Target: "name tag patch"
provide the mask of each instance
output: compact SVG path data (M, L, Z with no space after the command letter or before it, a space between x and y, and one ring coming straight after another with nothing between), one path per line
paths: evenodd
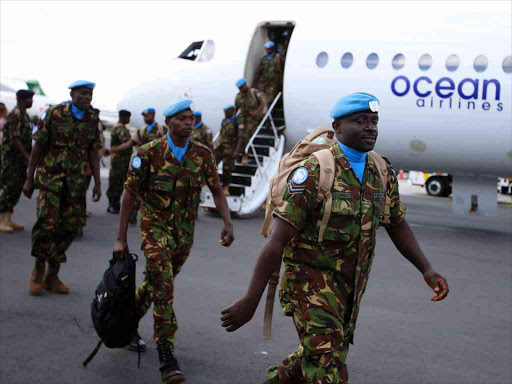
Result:
M385 200L385 194L383 192L379 192L377 193L373 193L373 196L374 200Z
M333 199L351 199L352 197L351 192L348 192L336 191L334 192L333 193Z

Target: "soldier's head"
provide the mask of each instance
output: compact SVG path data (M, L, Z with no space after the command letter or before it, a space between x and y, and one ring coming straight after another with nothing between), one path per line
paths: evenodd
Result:
M236 82L236 86L239 88L240 92L244 93L248 91L248 87L245 79L243 77Z
M131 112L128 111L123 109L119 111L119 122L124 125L129 124L130 122Z
M74 82L68 87L71 91L70 90L71 101L76 107L82 110L86 110L90 107L92 100L95 83L89 81L83 80L79 80Z
M21 89L23 90L18 90L16 93L17 105L22 109L29 109L32 107L33 103L33 98L34 92L29 90L27 90Z
M39 122L40 119L39 118L37 115L33 115L30 119L30 120L32 123L32 124L37 126Z
M274 50L275 43L273 41L269 41L263 45L267 54L272 54L272 53Z
M181 99L171 104L164 110L165 122L171 135L183 138L188 138L192 132L195 120L193 110L194 109L192 100L186 99Z
M196 110L192 113L194 114L194 118L195 124L197 124L201 122L202 120L202 113L200 111Z
M342 97L332 108L329 115L334 119L332 126L336 133L336 136L339 141L349 147L361 152L368 152L374 149L378 135L378 119L379 102L377 98L369 93L357 92Z
M144 120L145 124L149 125L153 123L155 119L155 112L156 112L154 108L146 108L142 113Z
M234 105L230 104L225 107L224 108L224 113L226 118L230 118L234 115L235 111Z

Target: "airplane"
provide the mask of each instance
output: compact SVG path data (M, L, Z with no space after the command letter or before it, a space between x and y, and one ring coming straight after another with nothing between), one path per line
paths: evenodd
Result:
M391 3L396 11L390 18L390 2L344 2L344 14L318 13L282 21L268 20L250 26L242 19L239 23L212 30L207 38L195 41L170 63L165 77L146 81L128 93L118 104L118 109L141 110L150 105L162 111L167 104L178 97L190 97L202 112L204 122L215 130L219 129L225 104L233 103L237 91L235 81L244 76L251 86L257 66L264 53L263 43L274 40L279 50L286 52L281 111L270 110L262 126L245 149L252 155L252 172L238 162L228 200L232 211L242 217L251 215L265 202L270 177L275 173L282 154L314 128L331 124L328 111L338 98L350 92L363 91L376 95L380 100L379 136L375 150L389 158L396 169L409 169L448 173L453 180L452 205L454 213L491 216L497 212L496 185L497 177L510 177L512 173L512 55L512 19L511 4L506 2L409 2ZM142 125L141 117L134 113L133 124ZM205 206L213 206L211 196L207 196ZM274 100L273 109L280 101Z
M37 80L26 80L14 77L2 77L0 80L0 101L6 105L8 111L11 111L16 105L16 92L21 89L31 90L34 91L33 104L31 108L27 110L28 116L36 116L40 117L49 106L55 104L55 101L48 97L45 93Z

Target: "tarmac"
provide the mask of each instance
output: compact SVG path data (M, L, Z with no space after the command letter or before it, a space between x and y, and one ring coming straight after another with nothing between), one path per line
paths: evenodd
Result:
M424 251L437 271L449 279L450 293L446 300L436 303L429 301L433 294L417 270L399 254L382 228L378 233L375 262L360 312L354 343L350 349L348 363L350 383L512 383L512 235L512 208L510 203L499 204L497 218L459 217L451 213L451 199L428 197L422 189L401 183L402 200L408 208L407 217ZM111 384L160 383L158 356L152 336L153 320L150 312L141 320L140 331L148 346L137 369L137 354L128 350L102 348L86 369L81 364L97 344L98 338L91 323L90 308L95 288L108 264L116 236L119 216L106 213L106 196L107 180L103 180L103 196L99 203L87 203L92 215L88 220L83 239L74 241L68 253L68 262L62 266L61 279L70 286L70 295L45 294L37 298L28 294L28 283L34 260L31 256L31 228L35 221L35 199L21 198L14 215L15 220L25 224L27 230L13 234L0 234L0 382L4 384ZM263 219L263 212L249 219L234 220L236 240L230 248L221 247L218 242L222 225L220 217L201 211L196 227L195 244L189 259L176 279L175 306L180 327L177 334L176 351L182 369L189 384L263 383L267 366L278 364L297 347L298 339L291 319L282 315L276 299L272 341L262 341L264 298L252 321L234 333L226 333L220 325L220 311L246 292L253 266L264 241L259 233ZM129 229L129 247L140 256L137 266L137 283L143 280L144 258L140 246L140 230L132 225Z

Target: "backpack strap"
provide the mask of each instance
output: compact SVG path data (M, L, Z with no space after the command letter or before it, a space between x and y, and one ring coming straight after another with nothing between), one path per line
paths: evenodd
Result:
M370 151L369 154L375 164L381 178L382 183L384 187L384 191L386 200L385 200L383 224L390 224L390 207L391 203L390 198L388 194L388 169L386 160L384 158L374 151Z
M273 211L276 207L272 202L269 195L269 197L267 200L265 216L265 219L262 228L261 234L266 238L268 237L270 226L273 220Z
M89 362L93 359L98 352L102 344L102 341L100 340L97 345L95 349L93 351L83 363L83 366L86 367Z
M322 242L324 233L327 227L327 224L331 213L332 203L332 194L331 190L334 183L335 169L335 163L333 153L328 149L324 149L313 153L313 155L319 161L320 173L318 185L317 202L318 203L325 199L326 200L320 229L318 238L318 242Z

